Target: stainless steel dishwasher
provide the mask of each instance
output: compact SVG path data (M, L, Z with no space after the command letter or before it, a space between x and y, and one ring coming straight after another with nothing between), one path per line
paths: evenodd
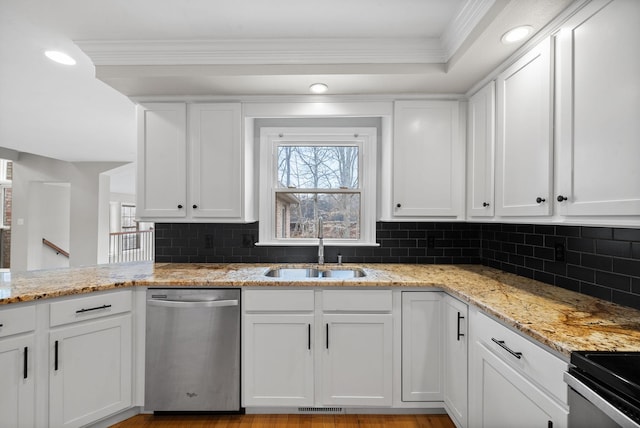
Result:
M195 289L147 289L145 392L145 410L156 411L239 411L240 405L240 289Z

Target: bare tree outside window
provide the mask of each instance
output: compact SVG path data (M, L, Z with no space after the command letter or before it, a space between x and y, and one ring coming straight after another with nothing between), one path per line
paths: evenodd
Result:
M318 234L317 226L319 217L323 219L324 238L347 239L360 239L361 200L359 185L359 147L352 145L301 145L280 145L277 149L277 174L278 184L276 193L289 195L289 209L288 224L280 222L276 225L277 229L288 227L291 238L315 238ZM277 236L284 236L284 231L278 229Z

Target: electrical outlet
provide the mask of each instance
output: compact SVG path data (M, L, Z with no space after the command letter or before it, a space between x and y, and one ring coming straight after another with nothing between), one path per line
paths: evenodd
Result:
M207 249L212 249L214 246L214 240L213 235L209 234L205 234L204 239L205 237L205 241L204 248Z
M554 260L557 261L561 262L565 261L565 245L562 243L556 243L554 247Z

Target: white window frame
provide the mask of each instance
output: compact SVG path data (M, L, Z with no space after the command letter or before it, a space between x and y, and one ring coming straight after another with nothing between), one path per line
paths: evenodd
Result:
M277 177L274 169L277 164L277 146L284 143L305 145L316 144L326 146L348 143L359 146L359 188L344 191L350 193L360 193L360 239L324 239L324 246L376 246L376 201L377 129L373 127L263 127L260 131L260 158L259 241L256 245L309 246L318 244L318 238L277 238L275 220ZM302 194L307 190L319 190L317 189L298 189Z

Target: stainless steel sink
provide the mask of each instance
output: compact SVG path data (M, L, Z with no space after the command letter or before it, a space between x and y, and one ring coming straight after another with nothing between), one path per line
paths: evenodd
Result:
M354 269L346 268L334 268L320 271L322 277L327 278L341 279L358 278L366 276L365 272L363 270L355 268Z
M312 268L274 268L268 270L265 274L265 276L291 279L314 278L319 277L319 273L318 269Z
M338 279L343 279L358 278L366 276L365 272L361 269L355 268L324 268L320 269L316 268L297 268L280 267L269 269L265 274L265 276L270 277L296 280L297 279L317 278Z

